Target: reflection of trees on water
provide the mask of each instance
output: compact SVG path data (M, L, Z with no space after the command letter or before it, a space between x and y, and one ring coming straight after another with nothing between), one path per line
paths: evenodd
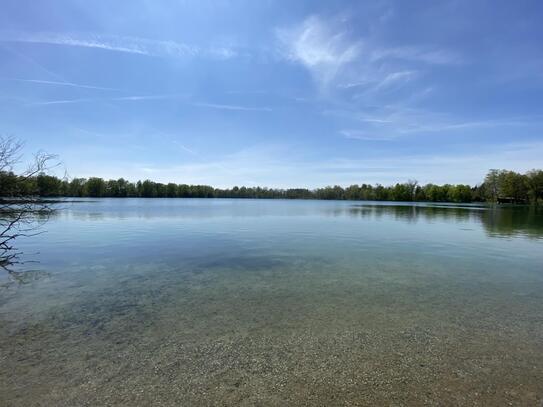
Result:
M543 209L535 207L523 208L501 208L485 211L482 221L486 231L491 236L504 237L521 235L534 238L543 238Z
M79 210L65 211L59 210L49 216L64 217L80 221L99 221L131 219L154 219L158 218L181 219L240 218L270 216L297 216L324 215L338 217L350 216L372 219L392 219L403 222L414 223L419 221L432 222L438 221L481 224L489 236L501 237L514 236L525 236L543 239L543 207L523 206L491 206L406 203L375 203L349 204L342 202L335 206L315 204L315 200L305 205L290 202L282 204L257 203L253 201L250 205L229 206L201 206L143 207L115 208L115 210L93 211Z
M345 209L349 215L355 217L364 217L378 219L385 217L391 219L412 223L422 220L429 222L436 220L456 221L460 222L475 221L481 219L481 214L485 209L478 207L457 207L410 205L363 205L359 206L351 206Z
M436 221L481 223L489 236L497 237L518 236L523 236L535 238L543 238L543 208L533 207L501 207L439 206L407 205L362 205L358 206L350 206L344 210L337 208L334 215L338 215L342 212L354 217L363 217L379 219L384 217L410 223L414 223L420 220L428 222Z

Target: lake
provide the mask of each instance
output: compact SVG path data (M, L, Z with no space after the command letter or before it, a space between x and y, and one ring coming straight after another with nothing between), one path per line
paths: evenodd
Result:
M0 406L150 405L249 405L540 405L543 395L543 211L532 208L493 208L473 206L367 202L201 199L102 199L65 202L43 227L45 233L18 241L27 263L16 266L14 274L0 273Z

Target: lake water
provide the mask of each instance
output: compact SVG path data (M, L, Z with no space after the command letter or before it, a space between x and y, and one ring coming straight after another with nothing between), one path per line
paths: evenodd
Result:
M490 209L484 207L365 202L199 199L105 199L67 203L43 226L46 233L17 242L26 260L36 261L17 266L15 274L0 273L0 406L157 405L417 405L540 405L543 395L543 211L528 208Z

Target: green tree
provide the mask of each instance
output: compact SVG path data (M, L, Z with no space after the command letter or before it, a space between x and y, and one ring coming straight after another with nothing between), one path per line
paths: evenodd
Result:
M129 197L137 197L139 196L136 185L135 183L129 182L127 180L126 185L126 196Z
M190 197L190 189L189 185L186 184L182 184L178 186L178 197L186 198Z
M101 178L95 177L90 177L86 183L86 187L87 195L91 197L103 197L106 190L106 185L105 181Z
M61 180L56 177L49 175L41 173L36 177L37 186L39 195L44 197L59 196L60 194Z
M149 180L145 180L141 185L141 197L151 198L152 197L156 197L156 190L155 183Z
M178 191L178 187L176 184L172 183L168 183L166 189L167 187L167 194L166 192L167 197L172 198L177 197Z
M534 203L538 203L539 200L543 200L543 170L539 170L533 169L526 174L526 181L528 192L530 198Z
M500 175L500 171L496 169L491 169L487 174L484 181L486 196L487 199L492 202L496 202L499 194Z
M377 184L373 190L374 194L374 199L378 201L382 201L392 199L390 190L386 188L382 185L381 184Z
M69 196L78 197L82 197L86 195L86 179L82 178L74 178L69 182L68 191Z
M10 171L0 171L0 197L10 197L18 195L19 191L21 187L19 177Z
M167 197L167 186L161 183L155 183L155 196L160 198Z
M104 196L113 197L119 197L120 195L120 189L117 180L110 180L106 181L106 189L104 195Z
M511 198L515 201L523 201L527 200L528 196L528 189L525 176L520 174L513 171L508 171L504 170L500 172L498 177L499 181L499 193L500 197L505 198Z
M117 182L117 196L120 197L125 197L129 196L130 184L128 181L123 178L119 178L116 182Z
M424 188L418 185L417 185L415 189L414 196L414 200L417 201L426 201L427 199L426 195L425 190Z
M391 196L394 201L412 201L414 196L414 191L412 183L397 183L392 189Z
M464 202L464 203L472 201L472 191L470 186L466 185L459 184L450 187L448 191L448 197L450 201L455 202Z

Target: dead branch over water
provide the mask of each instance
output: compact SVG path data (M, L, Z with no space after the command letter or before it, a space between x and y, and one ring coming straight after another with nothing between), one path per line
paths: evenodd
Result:
M33 236L44 231L40 228L47 220L53 209L50 203L37 196L37 191L30 190L25 186L30 178L47 171L56 166L56 156L40 151L34 155L32 160L22 172L16 176L8 189L8 196L0 198L0 267L6 268L10 265L16 263L21 253L15 245L17 238ZM20 164L22 157L22 149L24 144L12 137L0 136L0 173L12 173L16 165Z

